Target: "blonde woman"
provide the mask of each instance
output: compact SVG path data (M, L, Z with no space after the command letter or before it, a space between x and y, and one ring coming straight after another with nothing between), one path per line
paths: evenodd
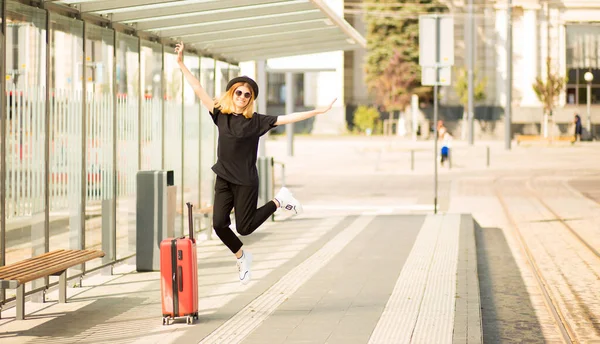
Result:
M254 103L259 93L259 88L255 81L246 76L236 77L228 82L225 93L215 101L206 91L183 63L183 43L176 44L177 61L187 81L193 88L203 106L207 108L218 130L217 162L212 168L216 175L215 192L213 206L213 226L217 235L236 257L240 280L244 285L250 281L252 256L248 251L242 249L243 244L230 228L230 212L235 207L236 231L243 236L251 234L280 207L298 214L302 212L302 207L287 188L282 187L273 199L257 209L259 182L256 164L259 138L274 127L304 120L329 111L336 100L334 99L328 106L310 111L278 116L265 115L254 112Z

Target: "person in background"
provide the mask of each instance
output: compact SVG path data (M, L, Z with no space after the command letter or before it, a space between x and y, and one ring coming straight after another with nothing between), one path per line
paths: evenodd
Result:
M582 129L581 117L576 113L574 115L574 119L575 129L573 142L577 141L581 141Z
M444 166L444 162L450 158L450 153L452 137L445 127L441 127L440 129L439 136L441 143L440 162L441 166Z

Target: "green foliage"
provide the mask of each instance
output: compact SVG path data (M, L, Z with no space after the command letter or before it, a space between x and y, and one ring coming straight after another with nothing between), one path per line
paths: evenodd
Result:
M456 92L460 99L460 103L466 108L468 105L468 73L466 68L459 68L456 73L457 75L456 81L454 87ZM487 85L487 78L483 78L479 80L476 70L474 72L473 78L475 83L474 88L473 97L475 102L483 101L486 98L485 89Z
M551 59L547 57L547 77L545 83L541 77L537 77L532 87L538 98L543 103L545 114L551 115L558 96L567 82L567 78L563 78L558 75L553 73L551 69Z
M369 128L375 132L380 121L380 115L377 109L373 107L369 107L361 105L355 110L354 115L353 123L355 128L358 132L365 132Z
M365 65L366 81L369 90L375 95L378 104L387 111L402 110L409 104L411 94L415 93L424 98L430 98L431 88L420 86L420 76L418 34L418 15L424 12L441 12L447 9L436 0L371 0L366 8L365 20L367 27L366 35L368 52Z

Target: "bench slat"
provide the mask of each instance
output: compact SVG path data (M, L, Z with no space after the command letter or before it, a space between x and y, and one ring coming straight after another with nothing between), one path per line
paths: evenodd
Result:
M90 254L82 256L76 256L68 259L61 262L57 262L52 265L48 265L38 270L30 271L29 273L11 277L11 279L17 280L20 283L25 283L45 276L65 270L76 265L78 265L92 259L104 256L104 252L99 252L95 254Z
M46 257L30 263L28 265L17 271L14 271L7 275L6 278L11 279L17 279L22 276L27 276L29 273L37 271L46 267L50 267L72 259L78 257L79 254L75 251L64 251L59 255L55 255L50 257Z
M39 256L26 259L22 261L16 262L12 264L0 267L0 274L8 273L13 271L17 271L25 267L33 262L34 263L39 259L46 258L57 255L62 254L60 253L66 250L61 249L45 253Z
M56 264L76 256L76 252L78 251L72 250L67 251L63 250L56 254L43 257L39 256L25 264L20 264L17 269L11 269L11 271L6 273L0 272L0 278L5 279L15 279L16 276L26 274L32 271L38 270L40 266L50 264Z
M104 256L104 252L95 250L57 250L7 266L0 268L0 280L15 280L22 284L43 277L66 270L71 267L84 263L89 260L102 257ZM20 271L15 271L15 267L25 268Z
M47 276L51 274L66 270L67 269L76 265L81 264L87 261L95 258L104 256L104 254L100 255L94 255L82 256L44 269L33 272L27 275L18 276L16 279L21 283L25 283L39 278Z
M68 251L61 252L61 254L50 257L46 257L37 261L34 265L29 265L25 268L20 271L14 272L7 276L5 276L9 279L18 279L31 273L45 268L50 268L58 264L71 261L81 256L84 256L88 253L85 251L72 250Z

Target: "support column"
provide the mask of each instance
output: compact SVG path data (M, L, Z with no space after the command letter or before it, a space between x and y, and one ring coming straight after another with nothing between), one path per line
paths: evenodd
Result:
M267 84L266 61L264 60L257 60L256 63L256 81L258 85L260 95L257 100L257 112L262 114L266 114L267 110ZM259 145L259 156L266 156L266 141L268 137L269 133L267 132L264 136L260 138Z
M512 50L512 0L508 0L507 15L507 23L506 46L507 55L506 66L506 90L505 121L505 149L510 150L511 148L511 135L512 113Z
M539 46L537 42L539 42L538 27L538 8L531 7L524 10L523 19L523 32L519 35L522 40L518 43L521 47L523 59L521 70L521 81L522 89L520 90L522 95L521 106L540 106L540 103L532 87L539 72Z
M498 38L498 42L495 47L496 51L496 94L496 98L499 106L504 107L506 104L506 90L505 83L506 79L507 53L506 49L507 23L507 18L506 7L497 6L495 9L496 18L495 25L495 33Z
M20 284L16 289L16 320L23 320L25 311L24 312L25 306L25 286L24 284Z
M59 286L58 290L59 294L59 303L66 303L67 297L67 272L65 269L59 276Z
M286 72L285 79L286 100L285 105L285 111L286 115L293 113L294 107L293 77L292 72ZM290 123L286 125L287 149L287 156L293 156L293 138L294 124Z

